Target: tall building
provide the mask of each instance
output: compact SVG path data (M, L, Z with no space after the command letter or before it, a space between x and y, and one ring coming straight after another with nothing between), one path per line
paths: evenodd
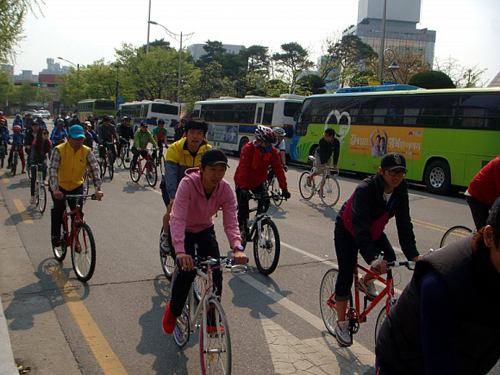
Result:
M207 53L204 48L205 44L195 44L191 45L186 47L186 48L196 62L202 55L208 54ZM231 53L238 54L241 50L245 48L245 46L241 45L235 45L223 44L222 47L225 48L227 53Z
M398 55L403 55L407 52L411 52L423 55L426 62L432 67L434 56L434 52L436 36L436 31L425 29L417 29L417 25L420 21L421 4L421 0L387 0L386 15L386 27L384 49L390 48ZM358 15L357 24L350 27L344 34L353 34L359 36L365 43L369 45L379 54L381 46L384 0L359 0Z
M498 73L489 84L488 87L500 87L500 70Z

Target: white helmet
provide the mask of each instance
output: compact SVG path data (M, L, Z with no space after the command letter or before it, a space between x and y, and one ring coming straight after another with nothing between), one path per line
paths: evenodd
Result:
M277 136L281 136L285 137L286 135L286 134L285 130L281 127L274 127L272 128L274 132L276 135Z

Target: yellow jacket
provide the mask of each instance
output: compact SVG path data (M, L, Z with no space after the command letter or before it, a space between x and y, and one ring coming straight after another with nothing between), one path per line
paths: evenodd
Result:
M86 146L83 145L79 150L75 152L68 142L62 144L55 147L59 150L61 157L58 170L58 185L67 191L73 190L80 186L84 183L84 179L87 163L87 156L90 149Z

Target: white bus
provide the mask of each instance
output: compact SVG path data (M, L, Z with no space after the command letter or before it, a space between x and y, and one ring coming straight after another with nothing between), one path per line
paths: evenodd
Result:
M148 126L150 131L157 126L157 121L162 118L165 122L165 127L167 130L167 138L172 139L174 135L174 127L178 122L182 113L186 113L186 106L182 103L171 103L170 101L161 99L156 99L152 101L147 100L130 102L120 104L118 116L120 119L127 115L131 120L132 124L139 126L143 122L149 125Z
M224 150L234 152L239 154L243 146L253 138L257 125L264 125L272 127L283 127L287 135L286 139L287 155L292 138L294 126L294 115L299 109L305 97L283 93L279 98L268 98L257 96L248 96L244 98L224 97L196 102L194 106L193 116L202 118L209 123L209 131L207 135L207 139L211 145Z

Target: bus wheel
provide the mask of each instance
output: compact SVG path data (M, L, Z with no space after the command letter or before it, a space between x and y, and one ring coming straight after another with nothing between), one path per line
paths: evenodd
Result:
M249 139L246 137L242 137L244 138L241 138L236 156L239 156L241 153L242 148L249 142Z
M449 166L447 162L442 160L435 160L430 163L426 169L424 181L428 191L434 194L438 194L443 195L449 192L451 185L451 174Z

